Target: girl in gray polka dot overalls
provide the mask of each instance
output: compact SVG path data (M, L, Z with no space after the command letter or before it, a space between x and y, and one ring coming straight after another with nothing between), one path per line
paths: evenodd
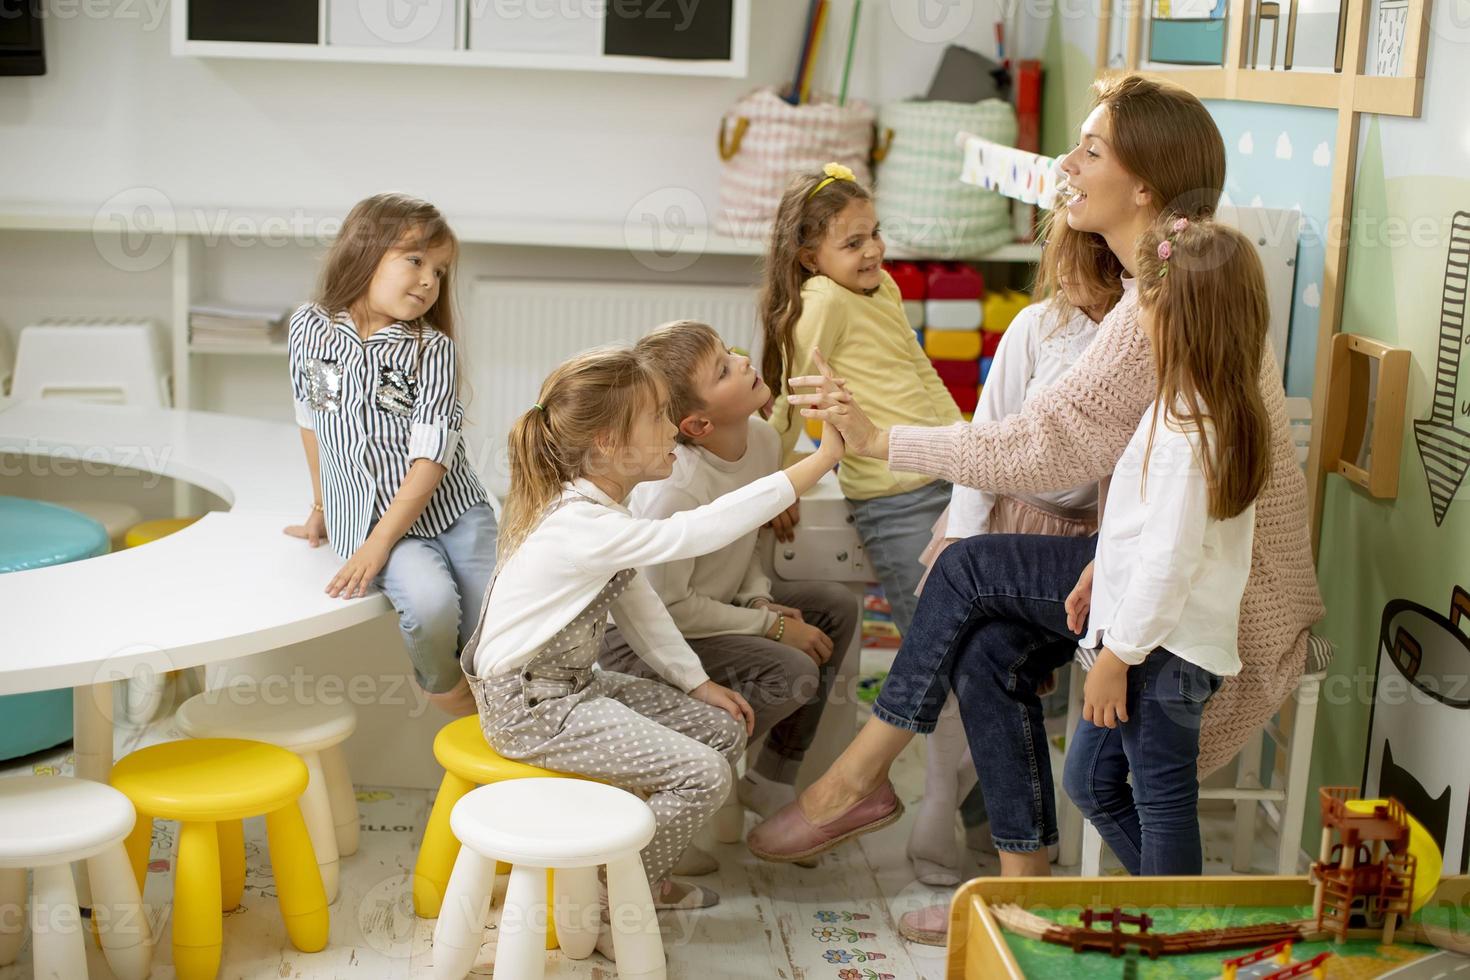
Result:
M625 349L601 349L582 354L558 368L543 384L539 402L517 421L510 435L511 487L502 524L496 577L486 594L479 623L461 658L488 742L500 755L550 769L596 778L644 796L656 817L657 831L641 855L658 906L690 908L718 900L710 891L669 882L665 877L696 832L725 801L755 716L742 696L711 681L651 586L635 569L716 551L775 517L836 464L844 449L835 429L825 435L819 452L791 467L696 509L661 520L635 519L622 504L635 484L669 476L676 427L667 419L666 394L654 371ZM609 613L637 654L664 680L658 681L594 668Z

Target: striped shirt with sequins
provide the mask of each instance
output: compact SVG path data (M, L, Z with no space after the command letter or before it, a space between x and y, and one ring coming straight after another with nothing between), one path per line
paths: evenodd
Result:
M457 356L454 341L430 327L420 331L398 321L362 340L348 314L331 315L312 303L293 313L288 334L288 353L296 421L301 427L315 430L319 450L323 508L329 541L340 556L347 559L365 540L372 524L384 514L416 459L430 459L447 470L420 517L407 532L412 537L434 537L448 528L466 509L487 499L483 485L468 463L461 435L464 412L457 393Z

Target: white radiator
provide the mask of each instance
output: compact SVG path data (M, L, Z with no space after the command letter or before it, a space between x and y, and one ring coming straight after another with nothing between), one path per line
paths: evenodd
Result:
M466 385L466 445L470 463L480 472L491 492L503 497L508 489L509 473L506 458L506 437L513 422L535 402L542 382L555 366L577 352L604 344L630 344L661 323L688 318L709 323L732 345L752 351L756 345L756 290L752 287L675 285L648 283L481 279L472 286L470 314L461 333Z

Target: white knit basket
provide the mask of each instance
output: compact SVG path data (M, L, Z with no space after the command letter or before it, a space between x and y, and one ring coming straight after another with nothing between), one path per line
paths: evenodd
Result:
M1005 145L1015 145L1018 124L1011 104L993 99L971 104L947 102L899 102L883 106L878 124L886 145L879 153L876 208L887 241L909 252L931 258L967 258L979 256L1014 239L1009 202L998 194L960 184L965 152L955 139L962 130Z
M793 107L772 89L766 88L749 94L734 106L721 121L720 148L723 164L717 231L744 240L762 240L767 237L781 199L792 178L800 172L818 172L830 161L849 166L860 183L871 187L872 177L870 166L874 128L874 111L866 102L852 102L842 107L827 99Z

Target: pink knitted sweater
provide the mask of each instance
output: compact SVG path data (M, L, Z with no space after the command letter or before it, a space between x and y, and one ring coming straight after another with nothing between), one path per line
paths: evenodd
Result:
M1130 289L1101 325L1095 339L1068 375L1030 402L1023 411L998 422L932 428L899 426L890 430L890 468L932 474L963 485L1001 493L1039 493L1106 478L1111 473L1154 394L1155 376L1148 339L1139 321L1136 291ZM1271 476L1257 501L1252 567L1240 608L1239 649L1243 667L1240 675L1228 679L1205 709L1199 767L1204 775L1231 760L1245 742L1271 718L1298 682L1305 663L1308 628L1325 614L1317 586L1309 539L1306 487L1288 428L1283 387L1272 355L1263 359L1260 383L1272 426Z

